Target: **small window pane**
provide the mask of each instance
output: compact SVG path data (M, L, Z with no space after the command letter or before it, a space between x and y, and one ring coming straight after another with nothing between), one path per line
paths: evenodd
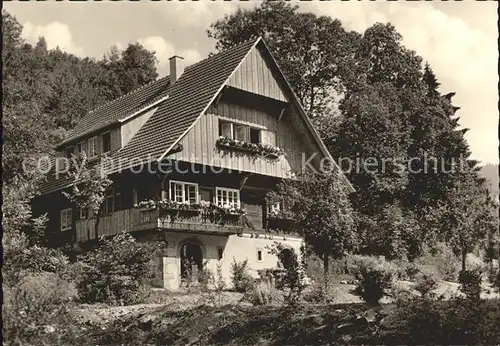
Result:
M252 128L250 130L250 142L256 144L260 143L260 132L262 132L258 129Z
M239 125L235 125L234 128L234 139L237 140L245 142L246 140L247 127L245 126Z
M231 127L232 129L232 124L230 123L224 122L226 123L221 123L220 131L220 135L223 136L230 138L232 138L232 134Z
M104 133L101 137L102 141L102 152L105 153L109 152L111 149L111 143L110 132L106 132L108 133Z

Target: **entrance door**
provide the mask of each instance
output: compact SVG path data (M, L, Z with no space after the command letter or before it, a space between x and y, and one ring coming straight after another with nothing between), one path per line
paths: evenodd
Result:
M199 272L203 269L203 258L201 246L195 243L190 242L185 244L181 247L180 259L181 263L181 278L184 283L188 285L191 283L198 283Z

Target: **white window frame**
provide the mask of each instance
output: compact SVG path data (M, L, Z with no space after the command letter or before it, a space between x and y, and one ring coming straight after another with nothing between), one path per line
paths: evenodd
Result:
M249 132L249 128L251 128L247 125L239 124L234 124L232 125L233 131L232 130L233 135L233 139L236 140L238 140L244 142L249 142L248 134ZM235 138L237 137L238 129L242 129L243 131L243 138Z
M88 149L87 147L88 154L88 158L91 159L97 157L98 153L97 146L97 136L96 136L89 138L88 143Z
M60 230L63 231L67 231L72 229L72 208L69 208L61 210L60 215Z
M102 154L105 154L111 152L111 133L110 131L106 131L100 135L101 137L101 150ZM107 151L104 150L104 142L103 138L105 134L109 134L110 141L109 142L109 150Z
M86 220L89 215L90 208L86 207L83 208L79 207L78 208L78 214L79 220Z
M221 129L221 136L223 136L227 137L224 133L224 127L227 126L229 127L229 138L233 139L233 133L234 135L233 127L233 123L232 123L228 121L221 121L220 127Z
M276 146L276 135L275 131L267 130L261 130L260 135L260 143L267 145Z
M227 195L228 200L229 198L229 194L236 194L237 196L236 204L235 206L233 201L233 203L231 203L230 207L233 207L240 208L241 203L240 202L240 190L238 189L225 188L221 187L216 187L215 196L216 201L216 205L221 207L225 207L223 204L223 200L219 201L219 190L222 194L226 193Z
M82 152L86 152L87 150L86 145L86 141L81 141L76 144L76 150L79 156Z
M170 180L169 183L169 197L171 201L176 201L180 203L193 204L198 204L199 202L199 187L197 183L186 182L182 181ZM186 187L189 186L193 186L195 189L195 202L193 203L190 202L189 197L186 200ZM177 201L175 193L176 193L176 189L172 188L172 184L178 184L182 186L181 191L180 201Z

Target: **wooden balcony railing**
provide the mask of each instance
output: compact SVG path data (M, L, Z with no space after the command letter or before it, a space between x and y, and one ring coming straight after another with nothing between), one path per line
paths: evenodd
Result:
M87 241L102 236L116 235L124 231L128 232L159 228L177 231L182 231L225 234L233 234L240 233L243 228L243 217L239 214L226 214L211 212L171 209L145 209L135 208L118 211L110 215L101 216L97 229L97 236L95 229L95 219L84 220L76 222L76 235L77 241Z

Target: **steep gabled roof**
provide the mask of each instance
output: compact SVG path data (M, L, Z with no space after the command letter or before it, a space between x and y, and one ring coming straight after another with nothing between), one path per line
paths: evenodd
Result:
M208 58L188 67L170 89L169 97L152 116L124 148L116 153L115 158L129 159L150 161L155 160L161 160L174 144L182 138L211 103L223 87L231 75L241 63L250 50L261 40L257 38L231 48Z
M159 107L134 136L123 148L111 154L111 160L107 160L109 173L113 173L127 169L140 163L161 161L194 125L199 117L203 114L227 83L230 77L242 63L251 50L258 45L273 63L279 72L279 78L285 87L291 103L298 109L299 114L312 134L314 139L324 156L333 160L312 124L265 44L260 37L235 46L212 56L186 68L184 72L174 84L169 86L168 77L163 78L128 95L114 101L108 105L103 106L100 114L107 114L101 118L97 116L85 119L86 125L77 125L78 131L73 130L72 134L91 131L104 122L95 120L104 118L110 121L118 121L145 107L146 104L152 104L164 98ZM49 185L41 189L43 194L69 186L70 182L64 178L56 180L49 178ZM353 187L346 178L342 175L349 190L354 191ZM132 95L138 92L142 97L136 96L137 105L133 103ZM141 89L149 90L141 94ZM126 104L120 106L121 101Z
M80 137L117 122L122 121L136 112L141 110L158 102L167 97L170 83L169 76L166 76L128 93L91 111L79 121L77 125L70 131L68 137L60 144L63 145Z

